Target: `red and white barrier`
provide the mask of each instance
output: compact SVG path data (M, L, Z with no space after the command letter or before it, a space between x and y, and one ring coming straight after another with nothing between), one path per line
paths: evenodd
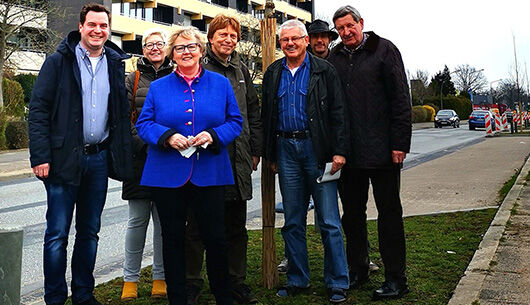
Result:
M485 120L486 136L493 136L491 122L491 117L489 112L488 111L485 115L484 120Z
M495 118L495 132L500 132L501 130L501 122L499 114L496 113L494 114Z
M502 116L502 130L504 131L509 130L507 118L506 112L504 112Z

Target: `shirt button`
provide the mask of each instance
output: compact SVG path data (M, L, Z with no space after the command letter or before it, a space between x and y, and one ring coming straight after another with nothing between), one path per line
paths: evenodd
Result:
M95 119L92 119L92 122L95 122Z
M89 135L94 136L94 134L92 133Z
M94 94L97 92L94 90L93 93Z
M94 104L91 106L94 108L97 106Z

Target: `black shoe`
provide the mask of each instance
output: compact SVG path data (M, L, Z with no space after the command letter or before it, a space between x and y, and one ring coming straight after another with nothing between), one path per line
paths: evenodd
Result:
M82 302L77 303L73 303L73 304L80 305L103 305L99 302L92 296L92 297L87 300L86 300Z
M198 305L198 302L200 294L201 289L199 286L190 284L187 284L186 287L186 293L187 305Z
M346 301L346 292L344 289L338 288L328 288L329 301L333 303L341 303L345 301Z
M277 296L282 298L290 296L295 296L307 292L310 286L309 285L306 287L286 286L280 287L277 292L276 294Z
M359 274L357 273L350 273L350 284L349 289L357 289L361 287L364 284L369 281L369 273L364 275L365 276L359 276Z
M235 300L240 304L254 304L258 302L257 298L256 297L252 292L249 286L245 284L242 284L235 286L232 291L232 294Z
M385 281L380 288L374 291L372 299L374 300L391 299L399 299L405 294L409 292L408 286L405 284L400 284L396 282L392 281Z

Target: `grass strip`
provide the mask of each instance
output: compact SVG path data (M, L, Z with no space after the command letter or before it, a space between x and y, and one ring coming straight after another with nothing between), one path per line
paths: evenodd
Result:
M400 300L371 302L372 291L379 287L384 279L384 270L380 256L377 241L377 225L375 221L368 221L368 229L371 248L371 260L383 268L371 275L370 282L362 286L360 290L348 291L348 301L342 304L446 304L450 298L497 210L489 209L484 210L425 216L408 217L404 220L407 245L407 275L411 292ZM248 276L247 281L262 304L319 304L329 304L323 279L323 249L319 233L315 233L313 226L308 226L307 234L309 263L311 272L311 294L281 299L275 296L276 291L262 288L261 283L261 230L249 231L248 258ZM123 304L120 300L123 279L118 278L104 284L98 285L95 290L96 298L104 304ZM142 270L139 283L138 299L126 304L167 304L167 300L150 300L151 268L147 267ZM201 293L200 304L216 304L206 282ZM279 230L276 230L277 254L278 262L283 256L283 241ZM285 275L280 275L280 284L284 284L286 280Z
M504 183L502 187L498 192L498 202L501 204L515 183L519 174L520 170L515 170L515 172L509 180Z

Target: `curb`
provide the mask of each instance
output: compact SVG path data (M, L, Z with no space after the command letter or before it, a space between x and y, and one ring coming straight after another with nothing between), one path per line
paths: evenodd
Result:
M508 221L511 215L511 211L523 189L525 177L530 170L530 157L526 161L511 189L503 201L482 240L471 261L455 289L451 298L447 305L468 305L479 299L478 296L490 267L490 263L493 259Z

